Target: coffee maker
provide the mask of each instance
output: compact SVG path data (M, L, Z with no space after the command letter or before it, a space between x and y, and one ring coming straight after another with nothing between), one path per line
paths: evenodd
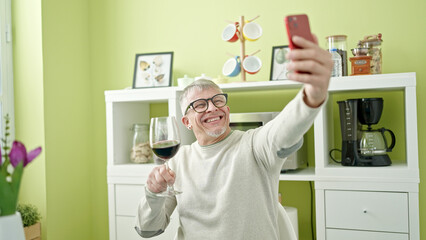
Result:
M341 164L345 166L387 166L391 165L391 160L387 153L387 152L391 152L395 145L395 135L391 130L383 128L373 129L372 126L378 123L381 117L383 106L383 98L361 98L359 99L348 99L344 101L338 101L340 115L340 119L342 139ZM388 132L392 139L389 147L386 140L385 132Z

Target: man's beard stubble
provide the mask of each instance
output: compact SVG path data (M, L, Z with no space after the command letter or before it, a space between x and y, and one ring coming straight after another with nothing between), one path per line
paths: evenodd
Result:
M209 136L217 138L218 137L225 133L226 129L226 127L224 127L222 128L212 132L208 131L207 132L207 133Z

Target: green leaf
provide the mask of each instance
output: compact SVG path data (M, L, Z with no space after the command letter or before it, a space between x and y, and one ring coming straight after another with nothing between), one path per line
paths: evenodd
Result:
M1 168L1 172L6 176L10 176L9 175L7 171L7 167L10 163L10 160L7 158L5 158L5 160ZM5 178L6 180L6 177Z
M0 216L3 216L15 214L16 210L18 195L18 193L13 190L12 184L6 181L6 175L3 174L3 172L0 172Z
M24 227L30 226L35 224L35 223L39 222L41 218L41 214L36 206L31 204L27 204L20 203L17 207L17 211L21 213L21 216Z

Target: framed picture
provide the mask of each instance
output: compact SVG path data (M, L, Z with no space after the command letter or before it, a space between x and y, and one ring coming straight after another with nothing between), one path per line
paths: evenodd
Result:
M288 79L287 76L287 64L289 61L285 57L285 56L289 50L290 51L289 47L286 45L282 46L274 46L272 50L272 58L271 67L270 80L273 81L280 80L284 80Z
M172 72L173 52L163 52L161 53L154 53L136 54L135 64L134 71L133 88L163 87L171 86L172 78Z

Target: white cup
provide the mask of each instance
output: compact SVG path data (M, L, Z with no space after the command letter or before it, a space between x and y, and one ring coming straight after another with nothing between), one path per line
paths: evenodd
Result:
M240 63L240 57L238 56L233 57L235 58L231 58L226 61L223 67L222 71L223 75L230 77L234 77L238 75L239 74L241 70Z
M180 87L185 87L192 83L195 80L192 78L190 78L186 75L185 74L183 78L178 78L177 80L179 88Z
M250 74L254 74L258 72L261 68L262 67L262 63L260 59L256 56L247 56L243 61L243 67L246 72Z
M245 39L251 41L255 41L261 37L263 32L261 26L258 24L254 22L250 22L246 24L245 24L243 28L243 35Z
M239 31L238 29L239 23L237 22L233 24L228 24L225 28L222 33L222 38L224 41L233 42L237 41L239 38Z

